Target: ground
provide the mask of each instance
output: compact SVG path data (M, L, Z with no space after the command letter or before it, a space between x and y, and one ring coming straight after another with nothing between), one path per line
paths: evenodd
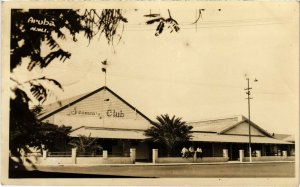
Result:
M227 163L205 164L149 164L123 165L86 165L76 166L72 165L56 166L36 166L37 171L32 172L32 175L26 176L31 178L43 176L42 177L56 178L66 177L91 177L95 178L110 177L149 177L172 178L184 177L185 178L191 177L214 178L253 178L259 177L263 178L284 177L295 177L295 162L265 162L261 163ZM19 176L13 175L17 178Z

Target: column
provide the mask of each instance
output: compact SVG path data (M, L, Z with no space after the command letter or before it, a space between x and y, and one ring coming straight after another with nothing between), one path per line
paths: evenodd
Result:
M47 156L47 150L43 150L42 153L43 159L45 160Z
M72 163L76 164L76 152L77 148L72 148L72 154L71 159L72 157Z
M103 150L103 156L102 154L103 158L103 159L107 159L108 157L108 151L107 150Z
M224 158L228 158L228 149L223 149L223 156Z
M239 150L239 156L240 162L243 162L244 158L244 150Z
M155 163L157 162L158 156L158 149L152 149L152 162Z
M134 163L135 163L136 157L136 149L134 148L130 148L130 155L131 159L133 162Z
M287 157L287 151L282 151L282 153L283 157Z
M256 153L256 157L261 157L261 150L257 150L255 151Z

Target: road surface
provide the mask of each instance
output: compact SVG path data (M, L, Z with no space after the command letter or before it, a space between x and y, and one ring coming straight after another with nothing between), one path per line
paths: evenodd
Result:
M106 177L141 177L176 178L180 177L187 178L193 177L202 178L248 178L259 177L263 178L280 177L295 177L295 162L268 162L264 163L235 163L213 164L182 164L160 165L145 164L129 165L84 165L78 166L80 165L48 166L36 166L37 170L40 172L50 176L53 171L56 176L64 177L64 174L69 176L68 177L76 176L76 178L81 177L87 178L91 177L95 178L96 177L102 178ZM33 177L35 176L33 171Z

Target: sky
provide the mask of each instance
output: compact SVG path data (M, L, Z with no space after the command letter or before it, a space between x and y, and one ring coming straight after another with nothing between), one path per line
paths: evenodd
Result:
M80 35L76 43L72 42L71 38L60 42L61 46L72 54L71 58L63 63L58 61L53 63L46 69L27 72L25 64L16 69L14 76L24 80L43 75L57 80L62 84L64 91L53 88L55 93L59 99L63 99L80 94L90 92L104 86L104 74L101 70L101 61L107 59L107 86L151 119L161 114L176 115L186 121L192 121L237 115L248 116L248 110L245 90L247 83L245 75L250 78L250 84L252 88L251 113L251 120L269 132L294 134L298 131L299 78L298 7L291 3L246 3L237 5L233 3L209 5L202 4L196 7L170 9L172 17L177 20L181 29L178 33L170 33L167 29L158 37L154 35L156 25L145 25L146 18L142 15L149 13L150 9L125 10L124 16L128 18L129 23L124 25L121 41L113 46L109 45L103 36L95 38L90 43ZM168 17L167 9L154 9L150 12ZM203 8L202 17L197 24L192 24L197 17L197 8ZM48 49L45 45L42 49L46 55ZM46 104L55 100L49 99ZM253 82L256 77L259 82Z

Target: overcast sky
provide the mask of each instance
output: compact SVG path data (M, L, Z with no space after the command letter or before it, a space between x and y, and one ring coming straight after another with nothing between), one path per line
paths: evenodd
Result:
M61 46L72 53L71 58L64 63L55 62L41 73L51 78L55 78L63 85L64 91L55 90L55 93L62 99L94 90L104 85L104 74L101 70L101 61L108 59L107 76L107 86L150 118L154 120L157 115L168 113L182 118L186 121L191 121L242 114L248 116L246 95L244 89L246 85L245 73L251 78L252 95L254 98L251 102L251 119L260 126L270 132L285 133L295 133L298 129L298 72L299 68L298 59L298 7L291 3L249 3L237 6L237 4L230 3L226 5L202 6L185 9L171 9L172 17L178 21L181 29L178 33L169 33L167 29L158 37L154 36L156 25L145 25L144 13L149 13L149 9L127 10L124 15L130 23L126 24L121 41L113 47L109 46L104 37L94 39L89 45L87 40L80 37L78 43L73 43L70 39L61 42ZM197 25L191 23L196 19L196 8L205 8ZM159 13L167 17L168 15L165 9L152 9L151 13ZM23 76L32 77L40 75L39 70L26 75L20 67ZM254 78L258 78L258 82L253 82Z

